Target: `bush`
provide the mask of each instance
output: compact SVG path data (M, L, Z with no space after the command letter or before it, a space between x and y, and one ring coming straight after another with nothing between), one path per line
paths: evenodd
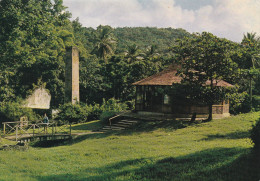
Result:
M97 104L92 105L94 106L88 105L86 105L89 114L88 116L88 120L91 120L100 119L100 120L105 122L108 121L109 118L115 116L116 114L116 113L124 111L128 109L127 103L121 103L117 100L113 98L112 98L108 100L103 99L103 103L101 105Z
M102 112L102 114L100 116L100 120L104 123L108 123L109 119L115 116L117 114L115 112L111 111L106 111Z
M19 121L20 119L20 117L25 116L28 118L28 121L34 121L38 119L36 113L35 114L31 108L25 108L21 106L22 104L22 102L18 100L17 102L2 102L0 105L0 122L9 122Z
M128 107L126 103L121 103L117 100L113 98L110 99L106 101L103 98L103 102L101 106L100 105L100 109L101 113L99 118L102 122L107 123L109 119L110 118L114 116L118 113L124 111L126 111Z
M116 112L121 112L127 110L128 107L126 103L121 103L117 100L114 98L112 98L106 101L104 98L103 101L102 105L100 107L101 112L109 111Z
M254 147L257 149L260 149L260 119L259 119L253 128L252 128L250 137L253 143L254 143Z
M117 100L113 98L106 101L104 99L101 106L98 104L91 105L83 104L77 104L67 103L63 105L60 106L59 109L60 110L56 119L57 120L59 120L63 122L65 121L78 123L80 122L84 122L97 119L106 120L107 118L105 117L110 117L107 115L114 115L119 112L125 111L128 107L126 103L121 103Z
M250 103L249 94L247 92L237 93L237 92L229 95L230 105L230 113L233 114L246 113L250 111Z
M85 105L89 108L87 108L89 111L88 120L95 120L99 119L100 115L101 115L102 111L100 108L100 105L98 104L94 104L93 106L91 105Z
M260 95L253 95L252 98L252 105L255 110L256 111L260 111Z
M135 99L131 100L124 103L127 105L127 106L129 110L135 110Z
M59 108L60 112L59 111L57 118L55 118L62 121L62 122L66 121L67 122L73 123L86 122L87 120L88 114L88 110L86 106L84 105L68 103L65 104L60 106Z

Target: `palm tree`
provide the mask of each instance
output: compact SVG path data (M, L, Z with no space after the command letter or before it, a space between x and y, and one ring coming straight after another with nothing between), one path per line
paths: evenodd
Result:
M243 35L242 44L248 42L248 40L253 43L255 43L259 41L260 39L260 37L257 37L256 33L254 32L251 33L247 32L248 33Z
M125 56L127 59L128 63L131 63L137 60L143 60L144 58L143 53L141 53L139 47L135 44L131 45L128 45L127 51L125 52Z
M146 54L146 58L153 59L160 56L160 54L158 53L156 53L157 45L152 45L148 47L147 48L145 54Z
M96 31L94 34L95 47L94 48L92 52L92 53L96 54L99 58L102 58L107 64L107 58L108 56L113 54L116 44L117 43L112 31L112 28L109 26L100 26L102 25L98 26Z
M249 81L249 86L250 104L250 110L252 107L252 79L254 75L255 74L257 73L256 69L259 68L260 62L260 37L257 37L256 33L252 33L247 33L246 35L244 34L242 41L242 45L247 48L247 52L249 52L249 56L250 55L247 62L245 62L246 66L244 67L248 69Z
M135 44L131 45L128 45L126 55L130 57L133 56L135 56L137 53L139 49L137 45Z

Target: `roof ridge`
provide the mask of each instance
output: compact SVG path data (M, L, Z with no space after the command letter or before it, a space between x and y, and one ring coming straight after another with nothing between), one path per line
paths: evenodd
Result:
M175 83L181 83L182 77L176 75L179 68L181 68L181 66L177 64L172 64L162 71L148 77L134 83L131 85L137 85L135 86L142 85L169 85L169 86ZM214 80L214 84L215 82L216 86L225 87L233 87L233 85L223 80ZM208 79L205 83L205 85L210 85L209 81Z

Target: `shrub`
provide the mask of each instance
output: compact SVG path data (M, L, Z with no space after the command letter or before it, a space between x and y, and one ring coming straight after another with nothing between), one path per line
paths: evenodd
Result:
M106 111L102 112L102 114L100 116L100 120L104 123L108 123L108 122L110 118L115 116L117 114L115 112L111 111Z
M101 116L102 110L100 109L100 105L98 104L94 104L93 106L91 105L87 105L85 106L89 108L87 108L89 111L88 120L95 120L99 119L100 114Z
M59 111L57 118L55 118L62 121L62 122L66 121L72 123L76 123L83 122L87 121L88 113L86 106L78 104L67 103L65 104L60 106L59 108L60 112Z
M11 121L9 122L18 121L20 120L20 117L25 116L28 118L28 121L33 121L37 120L37 115L33 111L31 108L25 108L21 106L22 104L22 102L18 100L19 101L13 102L2 102L0 105L0 122L4 122Z
M104 98L103 101L103 102L101 106L100 105L100 110L103 112L108 111L117 112L121 112L127 110L128 107L127 104L123 103L121 103L117 100L114 98L112 98L106 101Z
M257 149L260 149L260 119L259 119L253 128L252 128L250 137L253 143L254 143L254 147Z
M106 101L104 98L103 101L103 102L101 106L100 107L101 113L99 118L102 122L107 123L109 119L110 118L114 116L119 112L121 112L127 110L128 107L126 103L121 103L117 100L114 98L112 98Z
M130 110L135 110L135 99L131 100L126 102L125 103Z
M92 120L99 119L102 121L108 121L109 118L114 116L116 113L124 111L128 109L127 103L121 103L117 100L113 98L112 98L108 100L103 99L103 103L101 105L97 104L91 105L85 105L85 109L87 110L88 114L88 120Z
M79 123L80 122L85 122L88 120L93 120L97 119L106 120L106 117L110 117L107 115L114 115L118 112L121 112L126 110L128 106L124 103L121 103L117 100L113 98L106 101L103 98L103 102L101 106L98 104L91 105L83 104L75 104L67 103L59 107L59 112L57 117L56 120L60 120L62 122L66 121L71 122Z
M247 92L237 93L237 92L229 95L230 105L230 113L233 114L245 113L250 111L250 103L249 94Z

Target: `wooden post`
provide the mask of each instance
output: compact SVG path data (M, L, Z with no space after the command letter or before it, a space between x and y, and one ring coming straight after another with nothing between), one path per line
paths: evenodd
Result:
M70 136L71 134L71 122L70 124Z
M6 130L5 132L6 128L6 124L4 122L3 133L4 137L6 132Z
M54 122L52 125L52 140L54 140Z
M34 140L35 130L35 124L33 124L33 138Z
M135 98L135 111L137 111L136 106L137 105L138 93L139 89L138 91L138 86L135 86L136 93Z
M21 123L18 123L18 129L20 124L20 135L22 135L22 128Z
M18 125L16 125L16 142L18 139Z

